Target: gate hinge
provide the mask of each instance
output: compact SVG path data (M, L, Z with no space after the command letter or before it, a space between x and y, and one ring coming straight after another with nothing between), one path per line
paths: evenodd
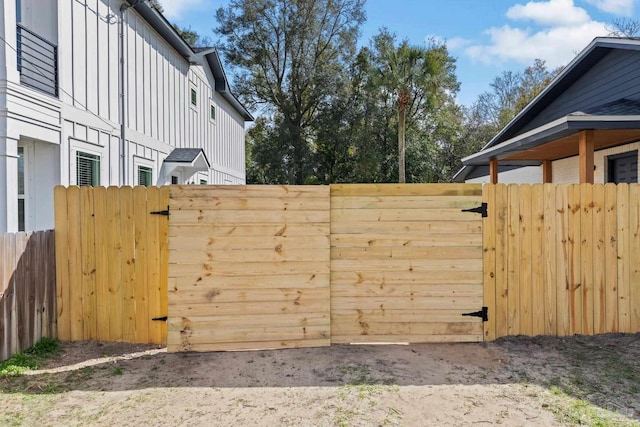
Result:
M150 319L153 321L166 321L168 320L168 316L164 316L162 317L157 317Z
M483 219L484 218L488 217L488 207L487 203L483 202L479 207L467 209L463 209L460 211L465 212L478 213L482 215Z
M482 318L483 323L488 321L488 307L484 306L483 308L482 306L482 310L474 312L461 314L463 315L461 316L466 316L477 317Z
M166 210L154 211L150 212L151 215L158 215L169 216L169 207L168 205Z

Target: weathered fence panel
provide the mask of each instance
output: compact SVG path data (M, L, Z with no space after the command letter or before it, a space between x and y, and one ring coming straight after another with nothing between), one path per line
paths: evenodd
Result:
M329 235L330 229L329 186L170 186L170 222L168 351L200 351L322 346L330 344L329 296L330 274Z
M489 204L488 215L484 222L485 305L489 308L489 320L485 328L485 339L489 340L508 335L563 335L582 334L589 335L613 332L640 332L640 188L638 184L503 185L484 185L484 200Z
M162 321L152 321L154 317L167 316L167 288L168 220L166 216L152 215L152 211L166 210L169 203L168 187L108 187L58 187L54 189L55 203L55 233L58 335L61 340L81 340L120 341L138 343L166 344L166 324Z
M483 304L482 237L482 217L480 213L466 212L462 210L481 207L482 199L481 185L433 184L418 185L374 184L331 185L331 343L378 342L411 342L483 341L483 326L481 318L462 315L481 310Z
M54 230L34 232L4 234L0 236L0 361L7 359L13 354L25 350L43 337L56 337L55 294L55 282L56 272L55 265Z

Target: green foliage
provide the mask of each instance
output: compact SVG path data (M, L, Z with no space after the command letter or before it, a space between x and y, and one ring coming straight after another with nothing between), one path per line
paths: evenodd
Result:
M213 45L211 38L207 36L203 36L191 28L190 26L182 28L176 24L172 24L174 28L185 41L189 46L197 48L208 47Z
M261 128L254 136L252 151L257 156L254 160L264 169L252 175L265 177L277 170L277 175L269 175L266 181L301 184L316 180L311 159L315 152L314 129L320 111L333 104L334 96L346 83L345 72L355 52L358 30L364 19L364 0L302 0L294 2L262 0L231 0L227 8L220 8L217 12L218 27L215 31L225 39L220 48L228 64L238 70L235 80L236 92L249 107L260 107L271 116L268 125ZM271 149L280 149L263 161L259 160Z
M12 376L17 376L21 375L28 370L37 369L41 360L51 356L58 352L60 348L60 344L58 340L44 337L33 346L21 353L14 354L10 359L0 363L0 378Z

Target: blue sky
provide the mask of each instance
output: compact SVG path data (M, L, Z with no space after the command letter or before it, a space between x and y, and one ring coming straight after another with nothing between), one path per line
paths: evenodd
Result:
M369 39L384 25L397 35L399 39L407 39L413 44L424 44L428 38L433 37L446 41L451 54L457 59L457 75L462 85L457 99L464 104L471 104L479 94L487 90L494 77L504 70L521 70L538 58L545 59L550 67L566 64L596 36L607 35L606 24L617 18L628 18L637 19L640 12L640 0L393 0L366 0L367 21L362 28L360 44L367 44ZM166 17L182 26L189 26L200 33L216 38L211 29L215 26L215 9L228 5L228 0L162 0Z

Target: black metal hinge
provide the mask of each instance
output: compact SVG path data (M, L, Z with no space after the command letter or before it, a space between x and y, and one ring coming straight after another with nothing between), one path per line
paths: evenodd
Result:
M483 323L488 321L488 307L482 307L482 310L474 312L461 314L463 315L461 316L466 316L477 317L482 318Z
M166 210L157 211L153 211L149 213L152 215L158 215L169 216L170 214L169 210L169 206L168 205Z
M152 321L167 321L168 317L169 316L164 316L162 317L158 317L152 318Z
M488 216L488 204L483 202L478 208L463 209L460 211L465 212L477 213L481 214L483 218L489 217Z

